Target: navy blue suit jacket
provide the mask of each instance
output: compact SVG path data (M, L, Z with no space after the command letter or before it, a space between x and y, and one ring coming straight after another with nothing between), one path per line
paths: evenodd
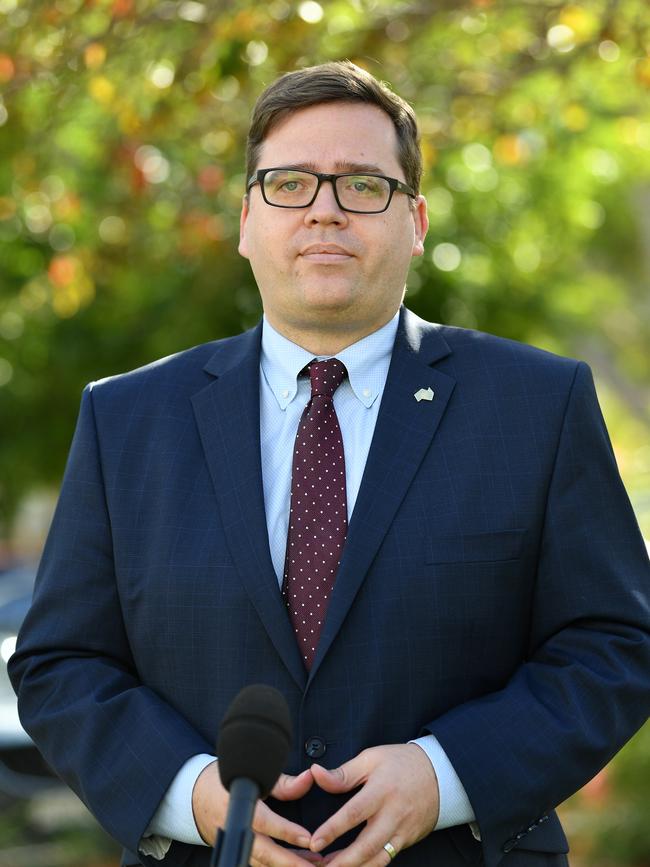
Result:
M193 754L212 750L219 722L233 696L249 682L271 683L287 697L296 734L286 771L295 774L311 764L303 746L310 736L320 736L328 748L321 762L333 768L373 744L401 743L429 731L438 737L466 788L481 830L482 845L474 841L467 826L435 832L397 857L405 865L530 865L563 863L567 843L552 809L591 777L647 718L650 687L649 574L647 554L618 473L586 365L481 333L426 323L403 309L383 401L315 663L306 674L279 591L269 551L261 477L259 430L259 352L261 328L185 352L86 388L59 503L38 577L34 601L10 667L23 722L49 761L117 840L133 851L177 770ZM299 802L273 805L275 809L314 830L342 802L316 789ZM208 865L208 850L175 843L164 864ZM435 399L417 402L413 393L431 387Z

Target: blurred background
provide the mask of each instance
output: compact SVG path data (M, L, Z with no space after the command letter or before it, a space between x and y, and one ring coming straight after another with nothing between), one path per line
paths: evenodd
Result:
M585 360L592 366L619 464L645 537L650 538L650 12L647 0L464 0L303 0L219 2L128 0L0 0L0 655L6 662L24 610L66 458L83 384L205 341L235 333L257 321L261 309L249 266L236 252L239 210L244 186L244 145L250 110L261 89L282 72L331 59L349 58L387 82L415 106L420 119L431 228L424 257L413 261L406 304L425 318L492 332ZM0 662L0 867L114 867L118 851L75 799L49 777L17 723L15 706ZM649 867L650 856L650 728L647 724L614 762L562 808L576 867Z

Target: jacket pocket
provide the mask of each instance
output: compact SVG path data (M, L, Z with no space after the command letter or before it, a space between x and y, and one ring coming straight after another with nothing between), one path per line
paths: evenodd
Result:
M432 564L453 563L490 562L516 560L521 557L526 529L512 529L493 532L453 536L429 537L427 544L427 553L426 562Z

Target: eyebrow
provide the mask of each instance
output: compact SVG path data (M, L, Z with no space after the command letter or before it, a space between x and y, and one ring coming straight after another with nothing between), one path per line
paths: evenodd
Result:
M343 161L336 161L334 164L336 172L368 173L372 173L384 175L385 173L383 169L376 165L368 163L358 163ZM302 161L289 164L285 167L299 170L300 169L316 172L320 171L319 167L313 161Z

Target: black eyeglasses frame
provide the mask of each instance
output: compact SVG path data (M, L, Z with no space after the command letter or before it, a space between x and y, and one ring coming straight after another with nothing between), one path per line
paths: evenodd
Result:
M327 181L331 182L333 191L338 207L345 212L361 214L376 214L386 212L396 190L414 199L418 196L410 187L397 179L376 173L368 172L321 173L305 169L288 166L277 166L258 170L248 179L246 188L247 194L253 185L259 183L264 201L270 206L286 209L303 209L311 206L315 200L322 184ZM349 177L358 175L380 178L388 183L390 192L386 206L379 210L365 211L351 209L342 205L339 199L336 187L336 180L341 177ZM266 196L264 184L264 178L268 173L281 170L288 171L297 171L315 176L318 180L317 186L311 200L303 205L281 205L269 201Z

